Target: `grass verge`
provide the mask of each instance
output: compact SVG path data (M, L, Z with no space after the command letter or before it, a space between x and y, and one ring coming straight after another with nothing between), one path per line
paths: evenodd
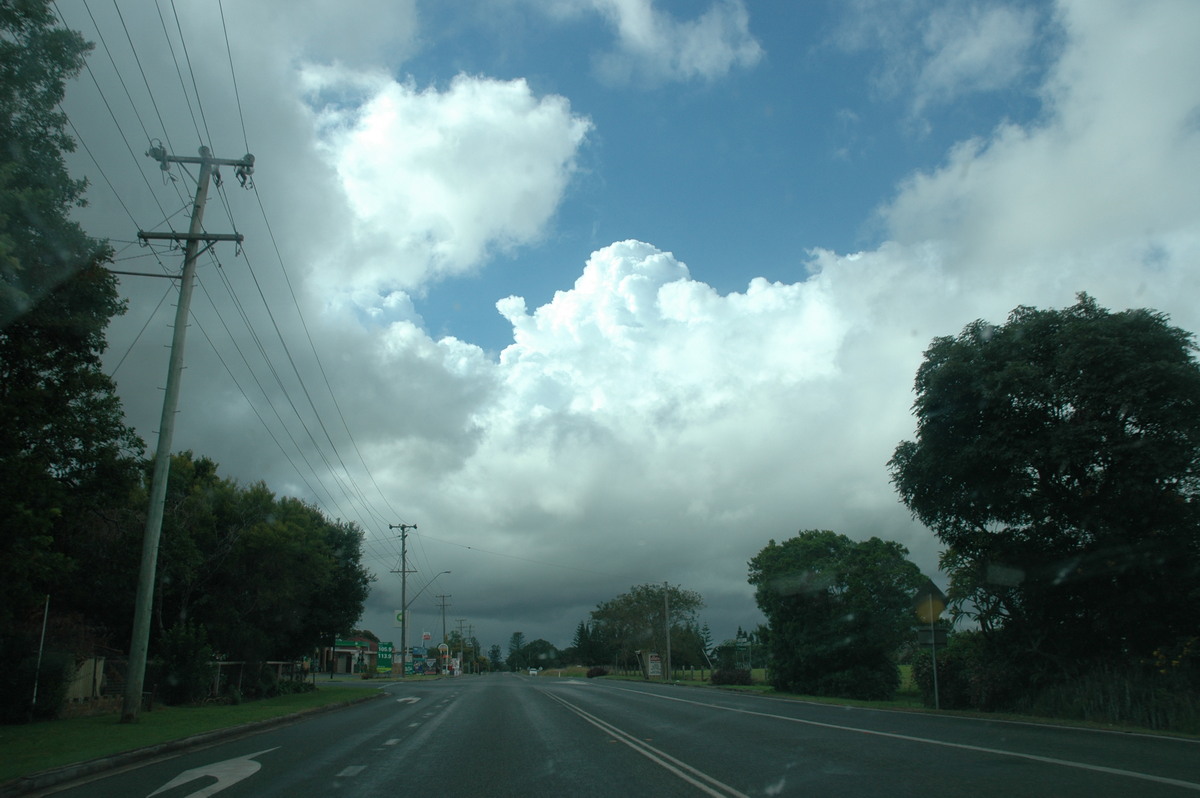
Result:
M0 783L38 772L184 738L206 732L274 718L360 698L373 693L358 687L328 686L314 692L288 695L235 705L216 705L193 707L162 707L141 714L136 724L121 724L117 714L49 721L23 725L0 726Z

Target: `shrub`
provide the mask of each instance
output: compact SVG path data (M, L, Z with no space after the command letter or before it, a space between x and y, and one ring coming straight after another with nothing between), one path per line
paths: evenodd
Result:
M817 694L862 700L891 700L899 686L900 679L898 667L889 660L872 667L859 666L825 675L819 678L817 684Z
M4 668L0 680L0 723L21 723L57 717L64 703L69 683L75 672L75 662L71 655L54 652L47 652L42 655L40 670L38 666L36 652L19 661L14 667ZM33 703L35 676L37 683L37 704Z
M586 673L587 678L593 678L607 676L609 672L605 667L595 666L589 669Z
M714 670L710 678L710 683L714 685L731 685L750 686L752 683L751 671L745 669L729 668Z
M1039 675L1034 673L1029 662L1015 662L979 631L963 631L951 634L947 646L937 650L938 702L942 708L993 711L1013 708L1022 693L1032 684L1040 681ZM926 706L934 707L933 672L931 658L927 650L914 655L912 676Z
M213 651L207 640L207 633L204 626L183 622L173 626L165 632L159 644L163 673L163 700L169 704L182 704L200 701L209 694L213 676Z

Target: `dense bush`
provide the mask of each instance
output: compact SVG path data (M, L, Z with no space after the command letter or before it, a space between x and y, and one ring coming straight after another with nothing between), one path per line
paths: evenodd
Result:
M42 657L39 671L36 655L30 655L15 665L0 669L0 723L23 723L57 717L65 699L69 683L75 672L74 658L70 655L47 651ZM37 703L33 703L35 676L37 674Z
M1031 663L1012 662L979 631L964 631L952 634L946 646L937 651L938 703L944 709L973 709L992 711L1014 708L1019 696L1032 684L1040 681ZM926 706L935 706L932 659L926 650L914 654L912 676Z
M817 694L863 700L891 700L900 684L899 669L893 662L887 661L872 667L860 666L824 675L817 680Z
M593 678L607 676L609 672L606 668L598 666L594 666L587 671L586 676L589 678Z
M751 672L745 669L731 668L721 668L723 669L714 670L710 678L710 683L714 685L735 685L748 686L752 684Z
M184 622L175 625L165 632L159 645L159 651L163 672L162 697L167 704L185 704L200 701L208 695L212 687L214 653L208 642L205 626Z

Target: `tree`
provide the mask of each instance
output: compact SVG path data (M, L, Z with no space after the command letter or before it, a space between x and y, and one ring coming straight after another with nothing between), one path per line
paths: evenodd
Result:
M509 654L506 663L510 670L518 670L527 666L528 662L522 651L526 642L524 632L513 632L508 645Z
M501 670L504 666L504 661L501 648L499 644L494 644L489 648L488 657L490 670L495 671Z
M71 208L82 203L85 182L70 179L63 156L75 146L65 131L66 117L58 108L66 81L78 73L89 46L75 33L56 27L50 3L39 0L19 0L0 7L0 418L0 519L0 629L11 630L50 593L71 592L70 581L80 572L81 554L92 546L88 536L111 537L128 493L136 483L143 444L126 424L112 381L101 370L100 357L106 347L104 331L111 317L125 310L117 295L115 277L102 266L112 256L107 246L87 236L69 217Z
M630 591L606 602L602 602L591 613L593 625L593 637L608 645L624 664L637 652L655 652L665 656L667 639L665 630L670 627L672 643L681 635L680 630L695 624L695 613L704 606L702 597L694 591L685 590L678 586L648 584L631 587ZM649 676L645 657L640 661L644 676ZM665 617L668 604L670 617Z
M951 612L975 619L987 637L1008 651L1013 662L1040 662L1046 674L1068 675L1087 661L1143 658L1200 630L1200 376L1192 334L1170 325L1166 316L1144 308L1112 314L1083 293L1075 305L1062 310L1014 309L1003 326L974 321L957 336L934 339L916 376L917 440L901 442L888 466L903 503L947 545L941 564L951 577Z
M547 641L539 638L529 642L520 650L525 663L522 667L533 667L537 668L556 667L562 664L560 654L557 648Z
M66 133L67 118L58 105L64 97L66 81L78 74L91 47L78 33L59 28L49 0L16 0L0 6L0 143L0 281L0 329L27 312L54 288L87 264L95 263L107 247L88 237L68 215L73 207L82 204L86 181L70 179L63 154L75 150L75 141Z
M329 520L320 510L292 497L277 498L262 482L244 486L220 476L215 461L186 452L172 456L155 597L153 652L169 631L185 623L202 624L215 651L232 659L254 661L302 656L329 639L350 633L360 617L373 577L361 564L362 533L354 524ZM128 602L132 589L132 581L116 589ZM139 524L130 528L129 536L140 540ZM137 507L144 513L144 495L135 497Z
M900 682L894 655L912 627L911 601L925 581L917 567L907 559L907 550L898 543L874 538L860 542L827 530L807 530L779 545L773 540L749 562L749 582L756 586L756 601L768 620L772 680L776 689L809 694L869 699L889 699Z

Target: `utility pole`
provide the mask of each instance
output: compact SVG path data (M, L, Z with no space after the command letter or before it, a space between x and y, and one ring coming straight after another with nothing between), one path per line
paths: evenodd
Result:
M459 626L460 653L459 660L460 660L459 665L460 674L463 672L465 663L466 640L464 632L464 625L467 619L463 618L456 619Z
M440 599L440 606L442 618L442 628L443 636L442 643L446 643L447 639L446 622L446 610L449 605L446 603L446 599L452 597L451 594L438 594L436 598Z
M669 593L669 583L664 582L664 608L665 624L666 646L666 669L664 673L664 681L671 681L671 629L670 616Z
M138 231L138 238L144 241L165 239L185 242L185 256L176 312L165 393L153 470L149 506L145 525L126 684L121 723L136 722L140 709L144 683L159 544L168 478L175 416L178 403L187 325L197 257L218 241L243 241L241 234L210 234L203 231L202 221L210 180L217 165L236 166L239 179L244 186L253 170L254 158L249 153L240 159L214 159L208 147L200 146L199 157L178 157L168 155L162 146L153 146L147 154L160 162L163 171L169 171L172 163L198 164L200 168L189 233L150 233ZM201 241L208 242L203 251L198 248Z
M389 524L389 529L400 529L400 535L402 543L402 552L400 572L402 577L401 624L401 661L400 678L404 679L408 658L407 635L407 613L406 580L408 572L406 558L406 541L408 529L418 529L416 524L402 524L396 525Z

